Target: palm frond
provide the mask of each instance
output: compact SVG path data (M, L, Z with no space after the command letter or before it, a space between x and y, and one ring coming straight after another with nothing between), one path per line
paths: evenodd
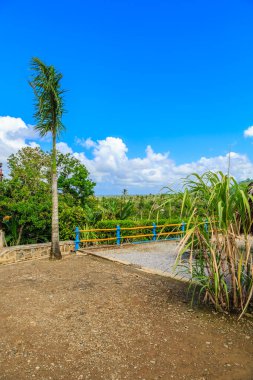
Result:
M32 79L28 82L34 91L35 99L35 110L34 117L37 123L35 128L43 138L49 131L58 137L65 128L62 122L62 117L65 111L64 108L64 100L63 95L66 91L61 88L61 84L62 74L55 69L54 66L48 66L38 58L34 57L31 62L31 68L33 72Z

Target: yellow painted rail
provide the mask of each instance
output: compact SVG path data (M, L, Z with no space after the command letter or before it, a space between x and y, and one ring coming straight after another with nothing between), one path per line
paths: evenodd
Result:
M148 225L150 226L144 226L126 227L121 227L120 230L136 230L145 229L149 229L155 227L152 225ZM109 228L107 229L95 229L79 230L79 232L102 232L111 231L115 231L118 229L116 228ZM156 228L160 228L176 226L181 226L182 224L183 223L179 223L175 224L170 224L160 225L156 225Z
M81 239L80 242L92 242L105 241L116 240L116 237L112 237L114 238L102 238L96 239L98 238L90 239Z
M118 229L116 228L112 228L108 229L93 229L83 230L79 230L79 232L94 232L109 231L115 231Z
M183 231L173 231L171 232L161 232L157 234L157 236L164 235L182 235Z
M160 228L166 227L170 226L168 227L177 226L182 226L182 223L179 223L175 224L170 224L160 225L156 225L157 228Z

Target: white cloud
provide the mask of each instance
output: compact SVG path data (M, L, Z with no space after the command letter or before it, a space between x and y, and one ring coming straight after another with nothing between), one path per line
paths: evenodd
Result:
M93 157L89 159L84 152L78 153L76 152L72 154L86 165L97 185L97 189L101 194L105 191L111 193L120 192L123 188L127 188L131 192L143 192L141 193L157 192L164 186L177 183L184 177L194 172L201 174L207 170L227 172L230 164L230 173L239 180L242 180L252 176L253 170L253 163L249 160L247 156L232 151L230 154L213 157L201 157L198 161L185 163L178 166L168 153L158 153L154 152L151 146L147 146L144 158L139 157L130 159L127 154L128 148L121 138L109 137L105 139L94 142L92 152Z
M67 145L68 144L64 142L60 142L56 144L57 150L62 153L65 154L69 153L72 154L73 152L72 148L71 148Z
M88 149L92 148L96 146L96 144L90 137L86 139L81 139L76 137L75 140L76 143L81 146L87 149Z
M244 137L253 137L253 126L248 127L245 131L244 129Z
M32 148L39 148L40 146L41 145L37 143L33 141L31 143L30 141L28 145Z
M123 188L127 188L131 193L140 193L159 192L162 187L180 182L182 178L194 172L196 172L200 174L207 170L227 172L230 160L230 171L239 181L248 178L252 178L253 168L253 164L246 155L235 152L230 152L230 159L228 154L212 157L202 157L198 160L193 162L186 162L179 165L171 158L168 152L162 153L154 152L151 146L147 146L144 157L129 158L128 153L128 148L121 138L112 137L108 137L103 140L94 141L90 138L86 139L76 139L77 143L90 151L88 157L84 151L78 152L74 152L72 148L65 142L59 142L56 147L63 153L69 153L80 160L87 167L91 174L92 179L97 183L96 191L99 193L108 193L112 194L121 192ZM37 142L31 141L38 139L31 126L25 124L21 118L5 117L0 117L0 161L6 165L7 157L11 154L16 152L21 148L25 146L39 146ZM252 128L252 135L253 137L253 125Z
M0 116L0 160L4 165L4 170L5 168L7 159L9 155L16 152L23 147L28 145L33 146L38 145L38 144L29 140L37 139L37 135L32 126L26 124L21 118L17 118L8 116Z

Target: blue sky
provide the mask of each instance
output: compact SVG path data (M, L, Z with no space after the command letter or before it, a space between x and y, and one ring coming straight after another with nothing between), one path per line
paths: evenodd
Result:
M241 177L250 176L253 166L252 139L244 137L244 131L253 124L253 0L210 1L187 0L141 0L45 1L41 2L12 0L0 0L1 23L0 28L2 54L0 62L0 117L21 118L25 125L33 125L33 94L27 83L30 74L29 63L32 56L38 56L47 63L55 65L64 75L63 87L69 90L65 95L67 114L63 117L66 130L61 139L61 148L73 153L87 165L93 178L98 182L97 193L117 193L126 187L133 193L157 192L164 185L177 180L191 169L197 170L226 168L226 155L230 150L235 153L235 173L241 172ZM32 140L48 150L49 142L41 141L30 132L24 133L13 149ZM7 136L2 137L0 128L0 142L7 144ZM5 155L0 151L0 159L6 160ZM210 161L200 162L202 156ZM147 146L152 146L151 151L147 151ZM11 148L4 151L12 152Z

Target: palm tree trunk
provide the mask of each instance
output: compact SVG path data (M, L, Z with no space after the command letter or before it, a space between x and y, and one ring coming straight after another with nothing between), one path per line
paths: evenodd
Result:
M59 228L58 207L58 197L57 176L56 151L56 135L57 134L53 133L53 140L52 161L52 236L51 247L50 258L53 259L61 259L62 257L60 249L59 240Z

